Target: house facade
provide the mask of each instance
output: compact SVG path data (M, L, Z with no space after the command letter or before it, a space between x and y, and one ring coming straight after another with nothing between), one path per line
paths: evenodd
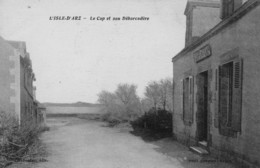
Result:
M0 68L1 66L0 73L0 83L1 81L0 88L0 110L16 117L19 124L23 125L30 122L34 120L35 116L35 111L34 102L36 101L33 93L34 93L33 81L35 80L35 76L32 69L32 65L31 60L29 54L26 50L26 46L25 42L11 41L7 41L0 37Z
M210 152L215 154L233 158L247 165L253 166L260 166L260 97L260 65L259 67L260 59L260 0L224 0L220 1L210 0L189 0L185 12L187 19L186 42L185 48L172 59L173 64L174 92L173 132L175 137L188 145L202 145ZM198 25L202 27L206 26L206 28L198 28Z

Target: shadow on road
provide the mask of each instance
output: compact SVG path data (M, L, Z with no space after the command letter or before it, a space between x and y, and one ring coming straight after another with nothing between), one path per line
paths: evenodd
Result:
M130 131L131 134L137 136L141 137L144 141L149 142L157 141L161 139L166 138L172 137L172 133L164 132L166 133L161 133L155 132L151 130L147 129L141 129L137 128L132 131Z
M226 161L218 160L212 156L208 155L209 156L202 156L192 153L189 149L189 148L183 145L178 142L173 138L171 133L156 133L150 130L140 129L136 129L130 132L132 135L140 137L146 142L147 142L156 146L154 150L168 157L172 160L177 161L181 164L181 167L186 168L234 168L239 166L231 164L230 165L230 161Z

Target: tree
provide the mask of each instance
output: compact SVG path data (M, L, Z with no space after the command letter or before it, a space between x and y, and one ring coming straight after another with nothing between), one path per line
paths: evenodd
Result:
M131 118L133 118L139 115L140 115L141 111L141 105L139 97L138 97L136 92L137 86L132 84L119 84L115 92L116 95L119 100L122 104L124 110L127 115Z
M167 100L166 107L167 107L169 111L173 112L173 98L174 92L173 94L174 90L174 85L172 77L171 79L170 77L171 85L168 86L167 96L168 102Z
M102 104L103 104L108 107L110 105L115 103L116 101L116 95L113 93L103 90L104 91L101 91L98 95L98 102Z
M147 107L149 104L149 102L151 102L150 106L151 106L149 109L153 107L156 109L161 108L164 110L167 110L172 111L173 90L173 85L172 80L171 78L164 78L166 79L162 79L159 81L153 81L149 83L145 90L145 97L142 102L142 106L143 105L147 106L145 108L147 111Z
M167 107L170 111L172 110L171 105L172 103L173 89L172 79L171 78L167 78L165 79L161 79L159 83L160 89L160 102L162 106L163 110L166 110Z
M98 102L105 105L106 110L109 114L111 118L121 120L132 120L141 115L141 105L139 97L137 95L137 91L136 93L137 86L132 84L119 84L117 87L116 91L112 93L107 91L101 91L98 95Z
M143 112L148 112L153 106L153 102L151 101L152 100L146 97L141 99L142 112L145 113Z
M144 95L152 102L153 102L153 106L156 110L157 108L158 104L160 100L160 86L158 82L157 81L153 81L149 83L148 86L146 86Z
M137 86L135 85L123 84L119 84L115 92L116 95L119 99L124 105L130 104L134 102L138 99L138 97L136 93Z

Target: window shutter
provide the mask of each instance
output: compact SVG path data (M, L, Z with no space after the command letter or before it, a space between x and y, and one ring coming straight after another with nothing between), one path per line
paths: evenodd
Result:
M190 78L188 77L184 79L183 82L183 108L184 120L185 124L189 124L188 123L190 120Z
M195 121L198 122L199 120L198 111L199 111L198 107L199 101L199 85L200 87L199 78L199 74L197 74L196 77L196 84L197 90L195 100L196 105L197 103L197 107L195 115Z
M225 76L226 76L226 72L225 68L220 66L219 69L219 114L220 124L221 126L225 126L227 122L227 118L228 108L226 103L227 95L228 94L226 90L227 88L227 84L226 80L227 80Z
M180 100L181 108L182 116L182 120L184 120L184 100L183 102L184 96L184 91L183 93L184 87L184 80L181 80L180 83Z
M190 104L190 111L189 115L190 117L189 118L191 124L193 122L193 118L194 104L194 79L192 75L190 78L190 102L189 100Z
M218 106L218 100L219 102L218 94L219 96L218 92L219 88L218 89L219 83L218 85L219 79L219 68L217 68L215 72L215 106L214 115L215 113L214 118L214 124L215 128L218 128L219 126Z
M233 90L232 111L232 118L231 127L233 131L241 132L241 127L242 103L242 65L242 59L238 59L233 62Z

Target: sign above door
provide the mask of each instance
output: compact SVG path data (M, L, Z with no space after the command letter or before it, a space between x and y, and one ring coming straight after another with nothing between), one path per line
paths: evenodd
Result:
M208 44L207 45L194 52L193 55L195 62L197 63L211 56L212 54L211 46Z

